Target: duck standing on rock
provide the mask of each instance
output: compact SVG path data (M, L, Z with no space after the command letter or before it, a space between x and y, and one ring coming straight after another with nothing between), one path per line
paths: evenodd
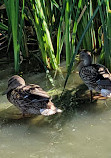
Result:
M51 99L47 93L38 85L32 84L26 85L24 79L21 77L17 75L13 75L8 81L8 89L2 94L7 94L7 98L9 101L10 102L20 109L23 115L23 116L27 114L31 115L32 114L37 114L48 115L52 115L58 112L62 112L63 111L55 107L51 100Z
M106 67L100 64L92 64L92 62L91 53L87 51L81 51L79 54L79 74L81 78L89 89L90 90L91 98L91 103L92 101L92 90L94 90L100 93L101 93L102 96L107 97L111 97L111 74Z

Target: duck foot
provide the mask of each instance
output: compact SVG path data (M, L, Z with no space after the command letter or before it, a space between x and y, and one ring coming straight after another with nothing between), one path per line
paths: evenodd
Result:
M92 104L93 100L92 89L91 91L90 89L90 101Z
M98 100L106 100L108 98L106 97L105 97L100 94L100 95L93 96L93 99Z
M108 98L103 96L102 95L97 93L95 96L93 96L92 91L91 89L90 91L90 100L91 104L94 100L106 100Z

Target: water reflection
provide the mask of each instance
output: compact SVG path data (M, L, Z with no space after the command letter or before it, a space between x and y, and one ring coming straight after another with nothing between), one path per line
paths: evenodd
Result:
M41 116L35 116L24 118L20 118L21 112L8 102L5 96L2 96L1 93L5 90L7 83L7 78L9 77L3 78L0 82L0 124L0 154L2 158L7 158L5 157L14 158L75 158L95 158L99 157L103 158L107 157L111 157L110 147L111 141L111 133L110 135L111 127L111 105L110 100L107 100L107 107L104 100L99 100L92 103L89 102L89 93L86 87L79 84L82 84L81 80L72 74L68 82L67 89L60 98L60 94L62 90L63 80L62 83L60 78L56 82L57 87L56 91L52 88L45 76L45 74L35 75L29 74L24 76L27 83L32 83L39 84L44 90L49 91L49 94L53 94L53 100L56 106L60 106L64 109L63 113L47 117ZM41 83L41 76L43 80Z

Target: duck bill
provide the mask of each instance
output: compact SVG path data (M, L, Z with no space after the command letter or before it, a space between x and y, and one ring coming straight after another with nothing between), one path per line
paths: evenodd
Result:
M81 61L79 57L79 55L76 55L74 66L75 68L79 66L77 65L79 65Z
M78 65L80 62L80 54L77 54L75 58L75 61Z

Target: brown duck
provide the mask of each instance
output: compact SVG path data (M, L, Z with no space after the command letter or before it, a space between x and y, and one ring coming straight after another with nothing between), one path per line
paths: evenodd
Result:
M92 62L91 53L87 51L81 51L79 54L79 74L81 78L87 86L89 88L91 95L91 102L92 100L92 90L94 90L100 93L101 93L102 96L107 97L111 97L111 74L106 67L100 64L92 64Z
M51 99L47 93L38 85L32 84L26 85L24 79L21 77L17 75L13 75L8 81L8 89L2 94L7 94L7 99L18 108L20 109L23 115L28 114L37 114L48 115L52 115L58 112L62 112L63 111L55 107L51 100Z

